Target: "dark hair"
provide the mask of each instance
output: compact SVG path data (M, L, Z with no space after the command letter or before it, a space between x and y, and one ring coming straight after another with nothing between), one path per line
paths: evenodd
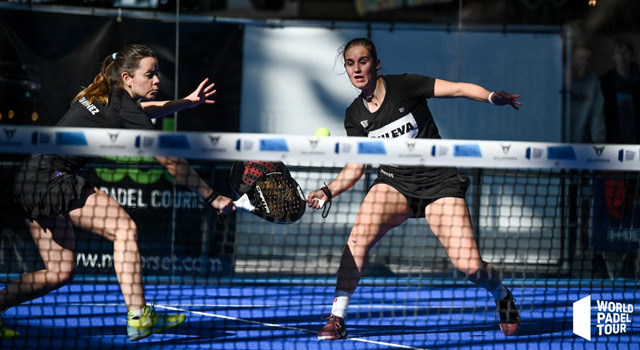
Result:
M346 51L355 46L361 46L368 50L374 62L378 61L377 51L373 42L366 38L354 38L345 44L339 51L343 61L343 66L345 62L345 55Z
M618 35L620 36L615 37L613 44L614 49L621 48L625 48L629 49L631 53L634 53L634 45L632 41L629 37L622 35Z
M77 102L80 98L85 97L91 104L96 100L106 106L109 101L109 95L115 89L123 89L123 84L120 76L122 72L127 72L131 74L138 68L141 60L147 57L156 57L154 52L148 46L134 44L124 46L120 51L108 55L103 61L100 71L91 84L76 95L71 104Z

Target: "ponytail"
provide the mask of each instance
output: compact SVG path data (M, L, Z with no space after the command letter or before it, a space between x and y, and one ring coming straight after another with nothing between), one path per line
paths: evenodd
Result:
M131 74L138 68L140 60L146 57L156 57L154 52L149 47L142 45L127 45L118 52L108 55L103 61L100 71L96 76L91 84L78 93L73 99L71 104L73 104L83 97L84 97L91 103L98 101L104 106L108 105L111 92L117 89L123 89L123 83L121 77L121 72L128 72Z

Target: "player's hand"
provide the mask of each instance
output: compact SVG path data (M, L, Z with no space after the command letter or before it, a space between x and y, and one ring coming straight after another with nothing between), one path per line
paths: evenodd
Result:
M211 203L211 206L218 210L218 213L224 215L224 214L228 214L235 211L236 207L232 199L222 195L218 195L215 200Z
M195 107L203 103L208 104L212 104L216 102L210 98L218 91L214 89L216 83L212 83L208 85L209 79L206 77L192 93L185 98L187 100L191 102L191 108Z
M329 199L326 195L322 190L317 190L310 193L309 194L307 198L307 203L309 208L317 209L321 209L326 201Z
M507 105L511 105L514 109L519 110L519 106L523 104L516 99L520 98L520 95L514 94L510 94L504 91L495 91L491 97L491 100L494 105L500 105L498 106Z

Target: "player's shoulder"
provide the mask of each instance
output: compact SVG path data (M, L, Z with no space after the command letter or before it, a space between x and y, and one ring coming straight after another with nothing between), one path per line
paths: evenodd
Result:
M100 119L106 109L104 107L100 102L96 100L92 102L83 96L71 105L71 106L61 118L56 125L58 126L81 127L90 127L96 125L95 121Z
M396 79L405 83L412 83L419 82L432 81L436 79L434 78L423 74L413 73L403 73L405 74L398 75L397 74Z

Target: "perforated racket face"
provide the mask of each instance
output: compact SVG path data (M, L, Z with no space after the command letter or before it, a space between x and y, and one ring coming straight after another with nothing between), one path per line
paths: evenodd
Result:
M266 174L273 172L280 172L286 176L290 176L288 169L284 163L280 162L271 162L251 160L252 161L239 161L234 163L231 170L231 183L234 191L239 195L244 195L257 179Z
M306 202L304 198L304 194L300 187L294 179L281 173L276 172L263 175L253 183L254 185L247 193L251 201L257 209L255 214L261 216L265 219L274 222L285 224L294 222L300 219L306 210Z

